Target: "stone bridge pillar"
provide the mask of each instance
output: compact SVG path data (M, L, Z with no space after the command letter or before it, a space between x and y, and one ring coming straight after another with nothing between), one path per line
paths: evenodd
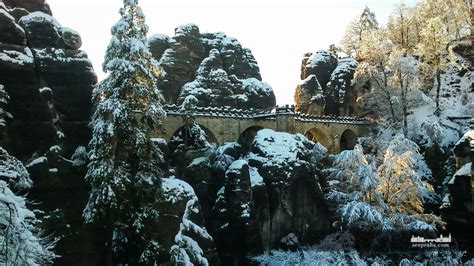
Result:
M296 123L294 110L294 106L291 106L287 105L285 106L277 106L276 111L276 130L282 132L294 133L298 133Z

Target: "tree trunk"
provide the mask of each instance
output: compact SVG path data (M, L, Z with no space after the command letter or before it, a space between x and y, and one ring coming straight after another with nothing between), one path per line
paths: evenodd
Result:
M408 79L405 87L403 84L403 77L401 71L399 74L399 78L401 93L402 99L403 119L403 131L406 138L408 132L407 121L408 112L407 111L407 97Z
M386 95L388 99L390 110L393 122L395 122L395 113L391 96L388 86L388 78L386 73L384 73L384 85L385 87Z
M438 115L439 115L440 111L439 102L440 102L440 98L441 80L441 72L439 68L436 71L437 88L436 89L436 107L435 114Z
M393 102L392 102L390 94L388 95L389 101L390 110L393 122L395 122L396 118L395 120L395 114L393 106Z
M106 235L106 241L105 246L106 244L105 262L105 266L112 266L113 264L113 251L112 247L113 235L113 228L112 226L113 222L113 218L109 210L107 213L105 231L107 232Z

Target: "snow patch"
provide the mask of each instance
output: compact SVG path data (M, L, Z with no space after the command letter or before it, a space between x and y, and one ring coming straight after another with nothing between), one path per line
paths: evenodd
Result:
M34 59L33 58L31 51L27 46L25 49L24 47L24 53L20 52L21 51L7 50L2 50L0 53L0 61L7 62L17 65L23 66L25 65L29 65L33 64Z
M163 190L166 200L174 204L175 203L181 200L186 199L190 199L197 198L193 189L188 183L182 180L172 177L170 178L163 178L162 181L162 186Z
M259 173L257 168L255 167L251 167L249 168L250 176L251 185L252 187L257 186L263 185L265 184L263 178Z
M61 26L58 21L51 16L40 11L36 11L20 18L19 23L27 25L33 23L41 23L48 22L54 25L55 28L61 28Z
M43 157L39 157L35 159L26 165L26 168L30 168L35 166L39 164L42 164L47 163L48 159L46 157L42 156Z

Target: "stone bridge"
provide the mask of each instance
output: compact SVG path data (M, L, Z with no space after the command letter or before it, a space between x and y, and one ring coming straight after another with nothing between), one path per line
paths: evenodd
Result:
M247 139L252 139L258 130L265 128L291 133L301 133L313 141L317 141L326 147L332 153L347 149L352 149L356 143L358 137L367 136L374 132L375 128L374 123L366 119L354 117L314 116L294 112L294 108L289 106L276 107L273 111L266 111L250 109L246 110L235 109L226 107L197 107L194 113L196 123L200 125L206 133L209 141L220 145L226 142L232 142ZM152 137L157 137L162 138L168 141L182 129L185 125L185 117L179 110L179 106L175 105L167 105L164 108L168 116L162 119L163 127L157 131L153 132Z

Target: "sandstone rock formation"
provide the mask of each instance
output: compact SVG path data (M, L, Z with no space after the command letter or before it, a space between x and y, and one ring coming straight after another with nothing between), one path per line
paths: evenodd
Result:
M305 54L302 61L300 78L302 80L295 90L295 110L301 112L313 115L339 115L348 116L357 115L357 111L355 105L357 94L353 87L352 81L354 77L355 70L357 63L354 59L348 58L337 59L335 55L330 52L324 51L320 51L313 54L309 53Z
M239 144L227 144L225 148L219 148L212 163L215 172L221 173L225 169L223 184L216 196L210 219L209 229L213 235L224 263L235 263L240 264L246 262L246 256L272 249L283 247L282 239L290 234L295 235L303 245L313 243L322 237L329 229L327 210L318 178L318 173L312 162L314 144L301 135L293 135L264 129L259 131L251 145L249 153L239 155ZM216 176L214 180L219 180L223 177Z
M454 152L456 156L456 172L451 178L448 183L448 192L443 200L441 208L441 213L443 220L447 222L448 226L448 231L457 236L457 240L461 243L466 243L472 240L474 236L471 229L474 216L474 188L472 184L474 173L474 120L471 120L470 130L466 132L463 136L457 143L454 148Z
M9 140L4 144L12 154L22 159L27 159L35 153L45 152L51 145L62 142L65 154L71 154L78 145L86 145L89 138L89 132L87 125L91 111L91 104L90 99L92 86L98 81L85 52L79 50L81 43L80 36L74 31L63 27L52 17L49 7L44 1L33 0L23 1L6 1L0 2L0 46L0 82L10 96L10 103L7 108L14 118L8 124Z
M20 8L28 11L29 12L41 11L42 12L49 15L52 15L51 9L45 0L2 0L7 7L16 8Z
M151 52L163 70L163 74L159 81L159 87L162 91L167 102L171 103L180 104L186 96L193 95L198 98L200 106L228 106L243 109L254 108L265 109L274 107L276 102L272 89L267 83L262 82L257 63L250 50L241 46L237 39L228 37L223 33L200 33L199 28L193 24L185 24L175 29L175 36L155 35L150 38L149 43Z
M87 125L91 115L91 90L97 79L86 53L79 50L81 43L80 35L72 30L61 26L51 15L50 7L42 0L27 0L23 1L4 0L0 5L0 82L9 96L7 110L13 117L6 120L6 137L0 140L0 144L25 163L33 181L33 186L29 195L44 212L38 214L42 221L42 228L46 234L59 239L55 253L61 256L56 262L64 265L93 263L96 252L92 244L94 236L83 226L82 212L88 197L88 188L84 179L87 157L83 146L75 156L82 154L82 162L68 159L80 144L86 146L90 138L90 133Z
M175 265L219 265L219 260L213 239L206 230L203 217L198 199L192 187L184 181L173 178L165 178L162 182L164 196L164 200L160 209L161 213L159 222L162 226L159 227L167 230L160 230L160 244L162 251L162 263L171 262Z

